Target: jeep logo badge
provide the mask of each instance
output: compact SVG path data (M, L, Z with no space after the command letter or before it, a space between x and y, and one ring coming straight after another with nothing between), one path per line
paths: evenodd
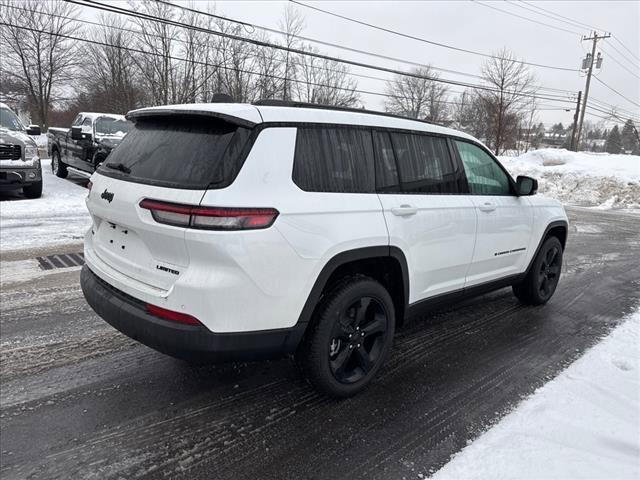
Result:
M105 189L103 193L101 194L101 198L108 201L110 203L111 203L114 197L114 194Z

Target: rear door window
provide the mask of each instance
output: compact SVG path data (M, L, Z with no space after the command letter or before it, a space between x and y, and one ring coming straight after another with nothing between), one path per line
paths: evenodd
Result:
M302 190L318 192L369 193L374 191L374 164L371 132L367 129L362 129L346 127L298 127L297 134L295 157L293 171L293 180Z
M130 181L172 187L193 189L222 188L229 185L235 178L241 168L244 157L243 152L249 138L250 130L221 120L203 116L173 116L140 118L118 146L112 151L107 160L100 168L100 173Z
M459 192L458 184L460 176L453 165L446 138L421 134L391 132L391 137L396 158L400 184L403 193L455 194Z

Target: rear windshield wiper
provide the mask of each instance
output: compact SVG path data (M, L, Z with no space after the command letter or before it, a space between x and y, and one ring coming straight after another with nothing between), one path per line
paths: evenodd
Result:
M131 169L123 164L124 163L106 163L105 166L106 167L111 169L118 170L128 175L131 171Z

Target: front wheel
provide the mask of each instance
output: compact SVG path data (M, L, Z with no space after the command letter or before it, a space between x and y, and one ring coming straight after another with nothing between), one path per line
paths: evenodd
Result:
M53 174L60 178L65 178L68 176L68 172L67 167L61 160L60 154L57 149L52 152L52 162L51 160L52 172Z
M562 264L563 250L560 240L556 237L549 237L543 244L534 261L529 272L522 283L513 286L513 291L515 295L522 303L532 305L540 305L546 303L553 295L557 287L560 276Z
M346 278L336 284L323 298L318 308L307 333L296 356L306 376L319 391L334 397L347 397L358 393L368 385L383 363L391 348L395 327L395 315L393 302L387 290L378 282L366 276L359 275Z

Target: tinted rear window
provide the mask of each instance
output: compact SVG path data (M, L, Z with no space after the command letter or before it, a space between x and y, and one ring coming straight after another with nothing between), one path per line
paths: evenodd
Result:
M458 192L458 175L454 168L445 138L418 134L391 133L391 137L398 167L402 192L410 193L432 193L449 194Z
M371 133L367 130L345 127L300 127L297 131L297 136L293 176L294 182L302 189L306 191L322 192L365 193L374 192L374 175L373 152Z
M211 117L181 116L153 117L139 119L118 147L114 149L100 169L100 173L131 181L157 185L191 189L220 188L228 185L234 180L242 165L243 157L242 153L249 137L250 130ZM119 169L108 168L109 165L122 165Z

